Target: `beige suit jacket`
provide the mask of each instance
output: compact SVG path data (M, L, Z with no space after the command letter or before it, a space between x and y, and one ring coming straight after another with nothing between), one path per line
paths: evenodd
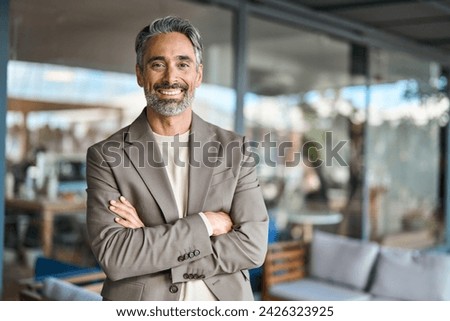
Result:
M102 292L104 298L110 300L179 300L181 283L194 279L202 279L219 300L253 300L248 271L263 264L267 248L268 217L255 171L255 159L251 153L244 153L245 143L242 137L206 122L193 113L189 145L190 155L188 213L185 218L179 219L176 205L165 168L160 161L161 157L144 110L141 115L130 125L117 132L107 139L90 147L87 153L87 215L88 233L93 253L107 276ZM115 214L108 209L108 200L117 199L121 195L125 196L135 207L145 227L136 229L124 228L114 222ZM223 211L229 213L234 224L231 232L215 237L209 237L206 227L198 213L204 211Z

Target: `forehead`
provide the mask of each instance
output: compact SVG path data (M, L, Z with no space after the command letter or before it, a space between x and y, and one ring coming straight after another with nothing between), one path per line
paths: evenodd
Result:
M181 56L181 55L188 56L194 59L195 55L194 48L191 42L188 37L181 33L175 32L170 33L160 34L153 37L148 41L145 52L145 56L162 56L167 58Z

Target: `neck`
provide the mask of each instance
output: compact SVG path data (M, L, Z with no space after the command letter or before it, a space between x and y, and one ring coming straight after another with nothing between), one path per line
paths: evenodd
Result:
M192 116L192 112L191 107L187 109L180 114L175 116L164 116L157 113L151 108L147 106L146 111L147 119L153 132L165 136L172 136L179 135L183 134L189 130L191 124Z

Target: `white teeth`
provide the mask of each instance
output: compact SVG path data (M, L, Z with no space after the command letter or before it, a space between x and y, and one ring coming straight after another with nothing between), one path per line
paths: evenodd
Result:
M165 95L179 95L181 92L181 90L168 91L162 90L159 92Z

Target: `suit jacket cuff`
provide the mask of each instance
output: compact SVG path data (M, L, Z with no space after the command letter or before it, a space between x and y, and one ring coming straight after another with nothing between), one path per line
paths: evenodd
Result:
M199 214L203 221L207 229L209 237L210 235L211 237L213 233L213 229L209 221L206 216L203 212L200 212Z
M184 277L186 273L192 273L200 275L204 272L197 269L194 271L190 268L190 264L196 261L212 254L213 251L210 238L207 232L206 224L199 223L204 221L199 214L192 214L194 215L189 215L185 218L193 228L193 233L195 233L194 242L187 247L180 248L177 255L178 262L181 262L181 265L171 268L172 283L185 282L190 280Z

